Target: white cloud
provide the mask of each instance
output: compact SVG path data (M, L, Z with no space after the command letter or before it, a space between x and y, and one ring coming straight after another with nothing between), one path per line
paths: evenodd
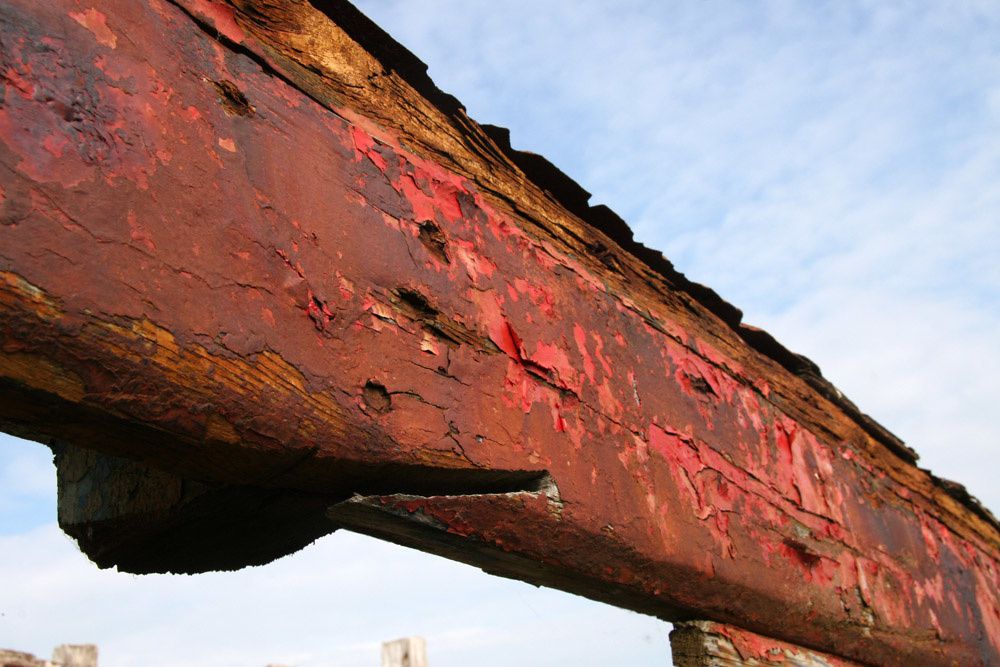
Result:
M778 1L747 4L622 2L500 3L488 8L455 1L408 3L363 1L360 6L429 63L434 79L467 103L474 118L511 127L513 145L546 155L631 222L641 240L660 249L695 280L708 284L745 311L747 321L770 330L793 349L811 356L860 406L912 444L935 472L965 483L990 506L1000 511L1000 489L988 472L1000 468L1000 432L989 401L1000 391L996 338L1000 329L1000 131L1000 50L996 45L1000 11L994 3L909 3L841 2L809 5Z

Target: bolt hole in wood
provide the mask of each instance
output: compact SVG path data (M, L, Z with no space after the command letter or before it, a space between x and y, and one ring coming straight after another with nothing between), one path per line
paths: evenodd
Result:
M443 233L437 225L429 221L421 223L419 230L419 240L432 255L445 264L450 264L450 259L447 250L447 244L446 239Z
M363 391L363 398L366 405L372 410L378 413L387 413L391 408L391 397L385 386L373 380L369 380L364 386Z
M217 92L221 103L225 112L231 116L240 116L247 117L252 116L256 113L256 109L248 100L244 93L232 81L224 80L210 82Z

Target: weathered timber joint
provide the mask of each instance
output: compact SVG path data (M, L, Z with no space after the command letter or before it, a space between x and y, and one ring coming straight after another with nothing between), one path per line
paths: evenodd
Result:
M84 12L71 0L6 0L0 14L0 428L52 445L58 452L61 524L98 564L137 571L202 571L265 562L342 526L475 564L494 573L556 587L671 620L711 619L843 658L872 664L985 665L1000 661L1000 532L994 518L958 487L916 468L912 453L823 379L815 365L742 322L739 310L677 272L661 254L635 243L626 224L543 158L514 150L505 131L479 126L431 83L422 64L345 2L217 0L91 0Z
M116 566L119 570L135 573L167 572L190 573L239 569L251 565L261 565L298 550L337 528L324 514L327 507L338 501L339 497L246 486L212 485L180 478L137 463L70 446L57 446L55 459L58 478L58 513L60 527L77 541L81 549L101 568Z
M274 488L211 484L185 479L124 459L66 445L53 445L58 479L58 514L60 527L77 541L80 547L97 565L139 574L157 572L192 573L238 569L253 565L262 565L296 551L343 525L331 507L367 501L362 495L350 500L344 496L311 494ZM446 497L475 499L490 494L544 494L552 503L558 503L558 490L549 474L531 471L489 472L482 474L473 471L465 481L442 485L445 493L468 489L468 493ZM414 499L421 496L399 496Z

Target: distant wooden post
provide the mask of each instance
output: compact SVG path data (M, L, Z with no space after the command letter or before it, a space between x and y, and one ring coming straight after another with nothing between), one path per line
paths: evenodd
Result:
M58 645L53 651L52 660L38 658L31 654L7 649L0 649L0 667L97 667L98 650L96 645L90 644L76 645L70 644Z
M98 649L96 645L92 644L84 644L80 645L72 644L64 644L56 647L53 651L52 662L61 667L97 667L98 659Z
M762 636L733 626L707 621L690 621L675 624L670 636L674 667L762 667L780 662L787 667L861 667L857 663Z
M426 643L423 638L414 636L385 642L382 645L382 667L429 667L426 655Z

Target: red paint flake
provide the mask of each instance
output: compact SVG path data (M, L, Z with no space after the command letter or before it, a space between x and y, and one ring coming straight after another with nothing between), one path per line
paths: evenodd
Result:
M538 341L535 347L535 351L531 356L529 361L540 367L553 373L560 384L578 395L582 392L582 379L570 361L567 351L560 346Z
M313 321L314 325L318 331L324 331L334 317L334 313L327 307L326 303L317 298L310 288L307 292L307 300L306 311L308 315Z
M832 453L818 442L815 437L792 420L784 417L775 421L774 428L775 445L778 453L777 464L777 476L781 491L791 498L796 498L799 505L813 514L839 519L841 512L839 506L830 504L826 496L826 481L833 485ZM830 492L837 496L840 492L833 488ZM806 452L810 454L807 459Z
M538 399L538 383L525 369L518 361L511 359L508 363L508 367L504 379L504 392L502 399L507 406L513 408L520 408L524 414L530 413L533 403Z
M586 332L578 322L574 326L574 338L578 349L583 359L584 369L586 376L591 384L595 384L596 380L595 378L596 368L594 363L587 349L587 339Z
M551 291L547 287L535 285L522 278L516 278L514 284L519 293L528 295L533 304L541 308L544 313L550 317L554 315L554 297Z
M486 257L479 253L476 247L472 242L459 239L453 241L452 246L455 255L463 265L469 278L475 283L482 274L487 278L491 278L497 269L496 264Z
M556 432L566 432L566 423L560 412L561 406L555 401L551 406L551 410L553 421L553 427Z
M370 135L356 125L352 125L350 131L356 153L356 160L360 160L373 149L375 142L371 135Z
M142 243L145 248L151 252L156 251L156 246L152 239L145 232L138 223L136 215L134 211L129 211L127 215L127 223L130 229L130 237L132 241Z
M564 421L565 430L569 437L571 442L576 450L582 449L583 437L588 433L588 429L585 423L578 417L574 420L575 427Z
M607 379L597 387L598 399L600 406L605 413L615 421L621 421L624 417L624 407L620 401L616 398Z
M117 38L107 25L107 19L105 15L94 8L89 8L81 12L70 12L69 15L75 21L93 34L97 42L114 50L117 44Z
M45 138L42 142L42 147L54 157L61 158L63 154L63 149L70 143L65 136L61 134L53 134L45 137Z
M366 154L369 159L373 162L380 171L384 172L388 166L388 163L381 153L375 150L369 150Z
M595 355L602 367L607 378L610 378L614 376L610 362L610 360L603 354L604 344L603 339L599 333L595 332L591 332L591 336L595 344Z
M435 182L434 187L437 201L440 211L447 221L454 222L461 220L463 216L458 199L458 195L461 190L450 183L441 183Z
M402 176L393 184L403 195L410 204L413 211L414 220L418 222L431 221L435 220L435 203L434 199L426 194L418 185L415 179L412 175L407 174Z
M683 391L690 396L701 399L706 398L714 402L722 400L730 404L739 387L738 383L733 378L686 347L668 339L666 343L666 352L675 368L674 376ZM696 380L702 380L710 390L710 395L696 389L692 381ZM658 333L652 333L653 337L659 337Z
M679 464L692 473L700 472L705 466L700 459L696 450L688 443L688 439L680 433L669 431L656 424L650 424L648 428L648 440L650 448L668 461Z
M24 77L16 70L12 68L8 68L4 73L3 79L16 89L21 95L27 99L33 99L36 89L34 83ZM25 67L30 70L30 65Z
M488 217L488 228L496 239L503 241L512 237L518 239L524 239L523 234L519 228L513 225L505 218L497 214L491 213Z
M821 559L819 555L808 550L806 546L791 539L785 539L778 548L781 555L801 568L805 579L808 581L812 581L812 569L818 564Z
M502 319L496 329L490 332L490 337L497 346L510 357L515 360L520 361L523 359L523 349L522 342L510 324L506 319Z
M990 582L981 568L975 568L976 586L976 598L979 608L982 612L983 623L989 640L996 650L1000 653L1000 607L997 602L998 598L996 582Z
M216 0L186 0L192 11L211 22L214 28L221 34L236 43L243 43L247 37L236 21L236 10L232 7Z
M725 368L736 375L741 376L745 374L741 366L722 354L712 346L701 340L696 340L696 348L699 354L713 364L720 367Z
M934 576L929 579L924 580L922 583L916 584L914 589L917 593L918 601L922 602L924 597L933 600L940 606L944 606L944 582L941 572L937 572Z
M353 283L337 271L338 282L338 286L341 297L344 301L349 301L354 297L355 291Z

